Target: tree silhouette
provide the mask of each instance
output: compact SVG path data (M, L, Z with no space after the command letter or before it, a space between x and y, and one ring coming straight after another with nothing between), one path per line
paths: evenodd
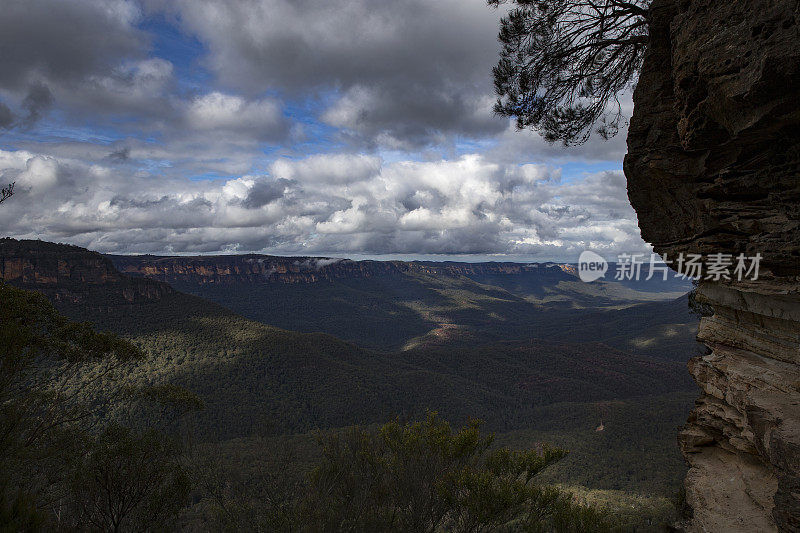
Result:
M514 117L519 130L529 127L540 132L548 142L562 141L564 145L581 144L589 138L593 124L599 124L596 130L604 139L616 135L623 117L619 98L621 92L632 86L641 66L648 39L648 9L651 0L510 0L515 6L502 20L498 37L502 45L499 62L493 69L494 84L498 99L493 110L503 116ZM509 0L488 0L488 4L497 7Z
M13 195L14 185L15 187L15 182L11 182L7 187L3 187L1 192L0 195L0 203L1 203L9 198Z

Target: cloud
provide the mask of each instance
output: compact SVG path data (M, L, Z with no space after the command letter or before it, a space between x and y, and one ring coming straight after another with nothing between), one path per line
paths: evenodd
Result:
M342 259L336 258L330 258L324 259L321 258L317 259L313 259L316 271L327 266L332 265L338 263L342 261Z
M131 57L143 53L147 42L145 35L134 27L141 14L135 3L123 0L78 0L67 2L56 0L5 0L3 4L3 14L0 18L0 48L3 52L0 62L0 87L23 89L32 81L43 80L65 83L79 81L88 76L114 67L121 57Z
M288 124L283 115L279 104L271 100L258 100L250 101L238 96L229 95L218 92L213 92L197 98L189 105L186 116L189 126L196 130L205 131L248 132L259 138L274 138L286 135L288 128Z
M617 134L609 140L605 140L598 135L592 135L585 144L565 148L561 143L547 143L535 130L518 130L512 121L508 121L505 130L496 137L496 144L487 151L487 155L496 160L511 162L515 162L523 158L528 160L565 162L570 161L614 161L621 162L627 150L626 142L628 125L627 121L623 121ZM632 93L623 93L620 97L623 116L630 117L633 111Z
M112 162L121 163L130 160L130 147L122 147L116 150L115 150L108 154L107 159Z
M290 126L283 115L279 101L265 99L246 99L240 96L213 91L197 96L180 88L173 63L168 58L148 56L153 37L137 27L145 17L137 2L124 0L78 0L71 2L52 0L11 0L4 6L0 26L0 86L17 104L21 118L15 122L23 128L31 128L54 103L60 107L67 122L84 123L87 116L96 124L108 125L135 135L160 133L169 141L177 142L185 137L188 143L197 143L196 135L214 130L237 136L238 140L250 142L283 140ZM2 112L7 129L9 109Z
M61 85L58 93L59 101L75 113L94 116L98 119L125 115L157 125L167 123L176 119L180 101L172 95L175 83L172 62L161 58L149 58L140 60L125 60L112 68L88 76L79 84L72 86Z
M53 97L51 92L48 87L41 83L35 83L30 88L27 95L23 101L22 106L26 111L26 115L22 120L22 124L24 128L29 128L39 120L44 112L52 106L53 102Z
M248 191L247 195L242 201L242 206L249 209L253 209L262 207L284 197L287 188L293 185L291 181L282 178L277 180L262 179L254 182Z
M333 185L339 185L364 181L376 175L380 170L382 162L379 157L364 155L342 154L321 154L310 156L301 160L294 160L280 159L271 165L271 171L274 175L303 183L321 183Z
M7 129L11 127L15 120L13 113L7 105L0 101L0 130Z
M175 99L172 94L172 64L166 59L148 56L152 37L138 27L143 16L137 2L130 0L9 0L4 2L0 25L0 92L5 93L19 111L17 125L24 129L30 129L50 107L58 107L64 127L74 123L85 125L89 116L91 123L102 124L150 123L151 128L174 117Z
M322 120L353 135L368 139L369 143L395 150L413 150L429 144L446 144L449 135L460 135L473 138L502 132L506 122L492 114L494 99L489 95L471 94L455 87L431 87L416 85L402 90L392 84L387 86L365 87L360 85L352 88L322 114Z
M570 151L543 142L534 132L516 132L508 120L492 116L491 67L497 59L496 33L499 13L478 0L244 0L233 2L215 0L8 0L0 18L0 96L0 130L5 144L0 152L0 182L18 181L18 194L0 210L0 226L11 235L65 241L109 252L195 253L229 251L260 251L302 255L471 254L548 259L577 257L578 249L637 250L643 246L620 172L580 172L608 168L625 153L624 132L608 144L595 139Z
M22 111L22 115L18 116L6 105L0 101L0 129L9 130L13 128L18 127L24 130L28 130L36 124L53 104L53 96L49 88L41 82L35 82L29 87L25 96L20 105Z
M272 163L286 155L296 159L318 149L373 153L396 152L395 158L452 156L479 142L491 160L504 162L564 160L564 150L544 143L534 134L514 132L508 121L492 115L491 67L497 59L496 27L501 13L480 1L442 0L244 0L238 3L215 0L107 0L29 0L10 0L0 23L0 45L10 53L0 55L0 129L29 128L29 136L45 131L52 136L45 145L23 135L12 146L58 157L76 158L103 164L112 151L128 156L115 162L175 176L281 173ZM620 159L625 147L622 134L611 143L592 142L570 152L566 157L597 160ZM350 180L375 169L359 167L335 173L309 172L316 179ZM151 21L179 24L184 33L166 36L171 46L163 47L161 29L152 30ZM39 132L32 125L43 118L46 122ZM178 43L181 53L167 53Z
M58 183L59 169L57 162L51 158L40 156L36 156L26 161L26 167L23 171L19 173L16 179L21 188L27 188L39 193L51 188Z
M419 254L504 255L515 258L572 260L586 247L613 253L647 249L638 234L635 215L626 200L625 181L620 172L599 172L562 184L558 168L544 165L515 165L493 162L476 153L450 160L385 162L361 155L333 154L275 164L285 176L247 176L221 181L192 182L178 179L162 179L122 166L89 165L78 160L60 159L24 151L0 151L0 176L19 180L20 194L0 212L0 224L11 235L69 242L108 252L194 253L228 251L310 255ZM347 168L347 161L365 166L357 180L319 178L332 171L325 162Z
M183 0L163 4L162 9L177 12L185 29L198 37L209 50L204 64L229 88L259 95L266 87L280 91L286 98L318 98L330 102L321 114L325 122L348 130L350 140L391 146L418 147L447 140L441 136L453 134L474 137L501 132L506 122L491 115L492 88L489 71L496 61L498 13L480 1L444 0L274 0L227 2L208 0Z

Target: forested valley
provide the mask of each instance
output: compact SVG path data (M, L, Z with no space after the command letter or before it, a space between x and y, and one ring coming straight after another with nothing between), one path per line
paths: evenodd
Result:
M154 530L417 531L545 530L551 531L656 530L673 517L684 467L673 437L696 396L683 361L692 344L690 315L686 298L590 305L590 295L575 309L550 309L515 289L457 276L410 276L403 297L388 297L379 279L358 286L368 305L388 314L401 306L409 316L424 317L394 346L356 345L325 333L297 332L250 320L210 300L178 291L163 282L120 274L108 258L82 249L42 242L5 239L0 244L4 283L0 287L3 371L1 519L16 529ZM357 310L349 323L332 310L343 302L353 306L355 284L347 282L293 286L253 285L263 301L286 302L297 288L296 308L308 307L317 288L318 323L329 306L333 328L354 332L365 309ZM536 307L532 317L518 319L517 335L501 341L492 335L519 310ZM404 327L403 314L395 314L398 331Z

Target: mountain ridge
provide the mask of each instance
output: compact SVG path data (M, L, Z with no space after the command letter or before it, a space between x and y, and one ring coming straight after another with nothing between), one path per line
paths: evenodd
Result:
M98 288L105 285L114 285L118 290L117 296L128 302L142 301L158 299L175 293L171 286L150 279L125 276L118 271L110 259L99 253L75 246L41 241L0 238L0 280L11 282L22 288L39 290L56 302L65 302L80 303L85 297L87 287Z
M583 397L595 401L683 389L690 385L680 363L627 352L602 343L578 343L537 340L497 343L484 336L472 348L450 344L389 353L363 348L327 334L290 331L248 320L220 305L170 288L160 281L132 278L114 271L109 259L84 249L31 241L0 240L0 263L26 266L27 277L15 275L17 268L5 269L10 283L43 292L70 318L94 322L99 328L124 334L152 356L128 378L152 383L173 383L197 392L207 407L197 415L203 437L223 439L246 436L259 428L280 433L309 431L313 428L379 422L395 416L417 416L430 408L457 422L473 415L485 419L494 429L524 426L536 406ZM156 297L127 299L123 296L129 282L157 288ZM448 279L444 292L479 286L464 278ZM490 303L498 289L479 287ZM401 327L402 317L388 318L390 327ZM482 294L467 293L467 304ZM60 298L65 292L77 298Z
M559 263L521 263L499 262L475 263L408 261L354 261L343 259L249 255L184 256L109 256L113 263L125 274L168 282L177 290L212 300L252 320L284 329L307 332L324 332L365 347L384 350L409 349L426 345L463 345L536 337L549 338L571 327L570 320L588 320L600 326L608 319L590 311L642 305L646 302L666 302L688 292L688 282L672 279L581 282L574 265ZM642 312L669 315L682 324L689 322L686 304L679 304L680 311L642 307ZM691 332L680 334L691 344ZM626 335L630 328L617 319Z
M488 262L475 263L446 261L442 262L390 260L386 261L304 256L278 256L257 254L186 256L133 255L127 256L109 254L109 258L120 271L129 275L157 278L167 282L180 278L202 283L251 282L312 283L347 278L366 278L407 273L431 275L462 275L515 274L544 271L555 279L573 280L577 278L577 268L572 264L551 262L539 263Z

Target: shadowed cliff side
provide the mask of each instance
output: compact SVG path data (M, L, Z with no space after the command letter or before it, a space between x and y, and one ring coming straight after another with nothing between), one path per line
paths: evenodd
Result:
M133 278L120 274L108 258L100 254L79 247L42 241L20 240L0 237L0 279L23 288L42 292L57 305L87 305L87 295L102 296L94 299L98 302L109 299L108 305L148 302L172 295L175 291L167 284L139 278ZM107 291L110 286L115 287L113 292Z
M692 358L688 367L703 391L678 439L690 469L685 482L688 514L684 527L689 531L800 531L800 105L800 3L794 0L724 2L656 0L651 7L651 43L634 97L635 109L630 126L625 167L630 201L637 212L643 238L672 260L680 253L762 255L759 280L701 282L697 299L713 308L713 315L702 318L698 338L708 346L708 354Z

